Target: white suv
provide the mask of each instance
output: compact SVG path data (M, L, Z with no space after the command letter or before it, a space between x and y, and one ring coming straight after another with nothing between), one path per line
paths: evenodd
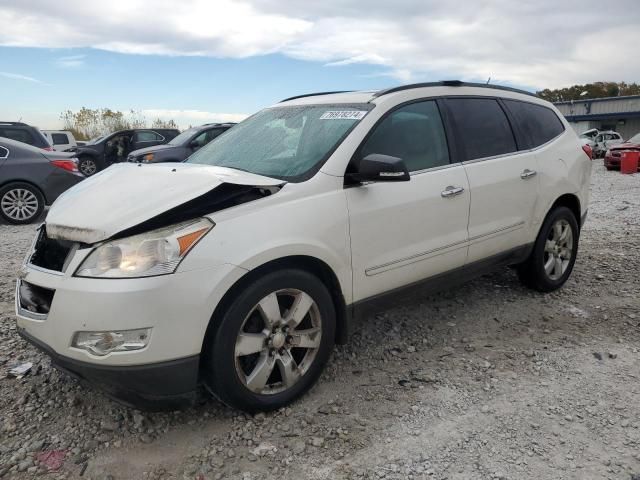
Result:
M515 264L523 283L542 292L560 288L570 275L576 258L580 227L586 216L591 162L572 129L549 102L513 89L451 81L412 85L372 92L315 94L287 99L250 117L180 164L118 164L90 178L63 194L53 205L20 274L16 295L19 333L49 354L57 366L100 387L120 400L145 408L172 407L192 398L200 381L226 404L249 411L280 408L305 392L318 379L335 342L345 342L354 320L380 301L397 299L401 289L419 286L424 292L473 277L495 267Z

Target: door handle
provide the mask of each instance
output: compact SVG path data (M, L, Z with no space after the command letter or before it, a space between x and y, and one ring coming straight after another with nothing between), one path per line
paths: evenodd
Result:
M537 173L536 171L528 169L525 169L520 175L521 179L525 180L529 178L534 177Z
M464 192L464 188L460 187L451 186L447 186L445 190L441 192L441 196L444 198L448 198L456 196L461 194Z

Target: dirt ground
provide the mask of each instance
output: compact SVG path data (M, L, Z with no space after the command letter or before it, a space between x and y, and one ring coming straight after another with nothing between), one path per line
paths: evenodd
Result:
M442 294L413 297L402 306L368 318L347 346L339 346L320 382L304 397L288 408L271 414L245 415L204 396L198 406L179 412L150 414L124 408L52 369L47 358L16 336L13 308L14 277L33 236L34 227L0 226L0 476L4 478L177 479L466 479L640 479L640 175L627 176L603 170L602 161L595 161L588 221L582 233L579 256L571 279L562 290L544 296L521 287L512 269L504 269ZM48 471L36 456L48 451L61 451L65 461L57 471ZM33 372L19 380L5 376L11 366L22 361L34 361Z

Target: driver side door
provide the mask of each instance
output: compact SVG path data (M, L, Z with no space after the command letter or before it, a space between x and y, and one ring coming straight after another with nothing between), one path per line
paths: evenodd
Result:
M349 213L352 259L354 302L366 299L463 266L466 262L470 197L467 177L461 164L451 162L444 128L437 102L432 99L402 106L388 113L375 127L356 153L356 160L375 153L398 157L404 160L411 177L409 182L380 182L347 186L346 191Z

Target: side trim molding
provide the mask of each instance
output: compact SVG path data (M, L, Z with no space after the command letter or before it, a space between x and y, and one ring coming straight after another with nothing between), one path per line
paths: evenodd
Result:
M500 267L521 263L528 258L535 244L530 243L493 256L438 275L433 276L408 285L361 300L348 306L354 319L361 320L370 313L390 308L399 304L408 297L415 295L423 296L447 289L458 284L466 282Z

